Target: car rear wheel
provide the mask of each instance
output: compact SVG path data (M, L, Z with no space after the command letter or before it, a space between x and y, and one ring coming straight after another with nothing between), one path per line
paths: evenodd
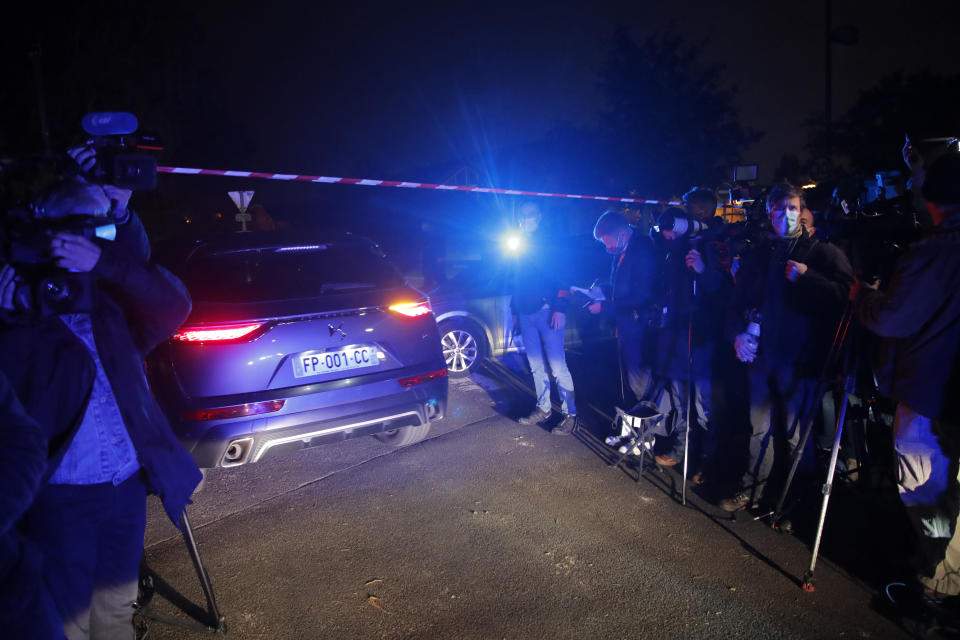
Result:
M428 422L418 426L413 426L394 429L375 434L374 437L383 442L391 446L398 447L414 444L421 441L426 438L430 430L431 424Z
M470 321L459 319L453 319L441 323L439 328L441 336L441 345L449 376L457 378L469 376L479 365L486 354L486 342L479 327Z

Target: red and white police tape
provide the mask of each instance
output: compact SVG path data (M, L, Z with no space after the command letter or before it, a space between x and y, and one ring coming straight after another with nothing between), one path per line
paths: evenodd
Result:
M680 201L670 201L623 197L551 193L519 190L450 185L415 182L321 176L244 171L222 170L161 166L156 169L161 173L188 175L204 175L300 182L407 188L512 195L536 197L551 197L596 200L640 204L671 205L682 205Z

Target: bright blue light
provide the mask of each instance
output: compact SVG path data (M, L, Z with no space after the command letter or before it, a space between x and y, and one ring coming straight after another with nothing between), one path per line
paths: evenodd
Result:
M110 241L115 241L117 233L116 225L112 224L97 226L94 232L96 237Z
M517 231L512 231L507 233L503 236L501 241L503 250L506 253L516 255L522 253L526 247L526 243L523 234Z

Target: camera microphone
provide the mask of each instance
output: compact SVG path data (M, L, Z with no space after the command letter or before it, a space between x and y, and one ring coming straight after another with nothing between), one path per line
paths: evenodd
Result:
M123 112L95 112L86 114L82 120L82 128L88 134L94 136L104 136L127 135L135 133L138 128L138 120L134 114Z

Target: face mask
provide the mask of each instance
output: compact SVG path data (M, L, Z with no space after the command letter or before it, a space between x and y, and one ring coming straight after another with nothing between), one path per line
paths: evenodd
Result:
M787 235L791 236L796 235L800 231L799 220L799 212L793 211L789 211L786 213Z
M792 237L800 234L799 215L799 211L786 210L782 216L773 216L771 221L774 226L777 233L783 237Z

